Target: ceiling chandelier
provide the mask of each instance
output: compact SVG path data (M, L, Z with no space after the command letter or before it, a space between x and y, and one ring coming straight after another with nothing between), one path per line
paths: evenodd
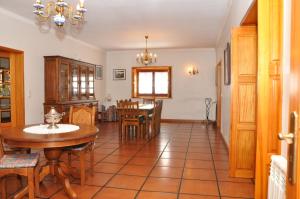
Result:
M70 5L63 0L51 1L44 5L41 0L36 0L36 1L33 5L34 9L33 13L37 15L41 20L49 20L52 16L54 22L58 27L62 27L65 23L67 18L72 25L77 25L84 22L84 14L87 10L84 6L84 0L80 0L75 9Z
M154 54L148 51L147 45L148 35L145 36L146 43L146 47L144 51L144 52L137 54L137 58L136 59L138 63L146 65L154 63L157 61L157 56L154 52Z

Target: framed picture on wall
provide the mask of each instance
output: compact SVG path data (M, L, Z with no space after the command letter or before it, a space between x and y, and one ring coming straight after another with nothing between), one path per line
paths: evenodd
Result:
M113 80L126 80L126 69L113 69Z
M96 65L95 68L95 79L98 80L102 80L103 78L103 66L100 65Z
M226 47L224 51L224 84L226 85L230 85L231 81L231 56L230 43L227 43Z

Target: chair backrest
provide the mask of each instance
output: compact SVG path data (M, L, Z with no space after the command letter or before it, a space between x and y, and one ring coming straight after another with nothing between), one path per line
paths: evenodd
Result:
M122 100L117 100L117 106L118 108L123 106L124 103L131 102L131 99L126 99Z
M0 157L1 159L4 155L4 150L3 143L3 139L1 135L0 137Z
M82 124L91 125L95 125L95 121L96 107L94 106L91 107L87 106L76 106L76 107L71 106L70 108L69 117L69 123L76 124Z
M143 98L143 104L155 104L155 98Z
M139 107L139 103L138 101L134 102L128 101L122 101L124 102L119 102L118 107L119 108L123 108L134 109L138 109Z
M151 126L152 124L152 129L154 132L152 133L156 134L160 133L161 120L161 116L163 101L161 100L157 100L154 105L154 109L152 122Z

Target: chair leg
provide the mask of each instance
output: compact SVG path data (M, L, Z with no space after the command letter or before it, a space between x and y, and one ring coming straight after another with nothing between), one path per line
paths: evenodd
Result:
M80 156L80 178L81 186L83 186L85 182L85 153L86 152L82 151L79 156Z
M72 162L72 153L70 152L68 152L68 166L72 167L71 166Z
M34 168L28 168L27 172L28 176L27 175L28 179L28 183L29 195L29 199L34 199Z
M5 176L2 176L0 180L1 192L1 197L2 199L6 199L6 181Z
M136 125L136 136L137 138L141 138L140 130L140 126L138 125Z
M39 190L40 178L40 172L41 166L40 168L39 162L37 166L34 170L34 175L35 191L35 195L39 196L40 194Z
M94 151L92 147L90 150L90 162L91 166L90 164L91 170L91 176L95 175L94 174Z

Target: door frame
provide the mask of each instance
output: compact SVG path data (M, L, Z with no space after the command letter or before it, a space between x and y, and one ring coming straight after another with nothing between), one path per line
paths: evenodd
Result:
M257 1L258 5L258 58L257 91L257 142L255 188L255 199L263 199L267 198L268 186L268 180L271 157L273 155L281 154L281 144L277 137L278 133L281 132L282 97L282 33L283 29L282 25L283 11L283 0L274 0L264 1Z
M217 116L216 114L217 128L220 129L221 127L222 115L222 63L220 60L216 66L216 82L217 100Z
M300 48L299 44L300 40L300 5L299 0L292 0L292 12L291 35L291 58L290 81L290 86L293 88L290 88L290 103L289 112L296 111L299 116L300 111L300 102L299 104L300 96L300 85L299 87L300 81ZM286 184L287 186L287 198L296 199L300 198L300 162L299 164L300 158L300 136L299 138L300 128L299 130L300 120L298 115L298 130L297 128L298 137L296 134L295 142L297 151L296 160L297 161L296 168L296 184L292 184L287 180ZM290 151L290 146L289 149Z

